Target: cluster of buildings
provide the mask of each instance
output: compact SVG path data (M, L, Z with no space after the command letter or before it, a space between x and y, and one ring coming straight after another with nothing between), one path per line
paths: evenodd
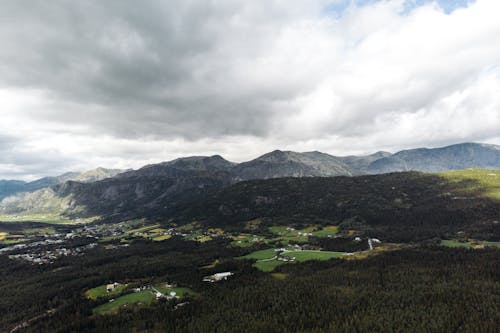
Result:
M41 246L51 245L56 244L60 244L64 242L63 240L55 239L48 239L46 240L29 243L25 243L17 244L11 246L5 247L0 249L0 255L2 254L6 254L12 252L29 248L33 248Z
M57 248L51 250L37 251L32 251L20 254L16 254L8 255L9 259L20 259L28 261L34 264L48 264L52 263L59 258L65 256L73 256L82 254L88 250L93 248L97 246L97 243L92 243L87 245L74 248L67 248L63 247Z

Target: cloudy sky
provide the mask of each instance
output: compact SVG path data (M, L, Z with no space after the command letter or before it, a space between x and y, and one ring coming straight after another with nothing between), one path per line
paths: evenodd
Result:
M394 151L421 146L435 147L469 140L500 144L500 0L251 0L115 0L102 1L42 0L3 0L0 15L0 178L31 179L70 170L84 170L98 166L128 168L188 155L220 154L234 162L250 159L273 149L304 151L317 150L338 155L368 153L380 150Z

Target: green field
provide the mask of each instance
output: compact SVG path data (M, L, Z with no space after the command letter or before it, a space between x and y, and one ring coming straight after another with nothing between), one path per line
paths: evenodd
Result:
M284 264L285 264L285 262L276 260L272 260L268 261L259 261L253 264L253 268L254 267L264 272L272 272L275 268Z
M85 293L88 298L93 300L97 300L99 298L109 298L118 295L124 291L127 287L127 285L122 284L118 286L112 291L107 293L106 286L107 285L102 285L98 287L89 290Z
M241 247L249 247L259 243L266 242L268 241L263 237L262 236L250 235L240 235L236 237L234 237L234 241L231 242L231 245Z
M26 236L23 234L10 234L6 232L0 232L0 244L5 245L13 245L15 244L24 242L28 240L29 239L23 238Z
M27 239L21 238L18 238L14 239L8 239L0 240L0 244L7 245L13 245L27 241L29 240Z
M476 240L470 241L447 240L442 240L440 245L453 248L467 248L478 249L486 247L493 247L500 248L500 242L477 241Z
M294 251L292 252L288 252L287 255L294 257L295 257L298 262L301 262L311 260L328 260L334 258L340 258L342 257L346 254L342 252L320 251Z
M332 237L336 235L338 230L337 226L327 226L322 228L313 226L297 230L292 229L286 226L273 226L269 227L269 231L281 237L276 238L272 240L278 241L282 241L286 243L291 242L289 241L301 242L303 243L309 240L309 236L304 234L311 234L316 237Z
M52 235L56 233L56 230L52 227L43 227L41 228L28 228L23 230L23 233L29 235Z
M127 231L126 234L144 233L145 233L151 230L159 228L160 226L159 224L155 224L155 225L144 226L139 228L133 229Z
M103 314L114 313L118 311L122 306L128 306L140 303L141 304L149 305L155 300L155 296L148 290L138 292L129 294L114 299L114 301L105 303L93 309L94 314Z
M51 224L81 224L94 222L100 218L99 216L88 218L72 220L66 217L59 214L50 214L37 214L15 215L10 215L0 214L0 222L37 222Z
M155 241L162 241L167 240L171 238L171 235L158 235L160 236L156 236L152 237L152 240Z
M253 266L262 271L267 272L271 272L277 267L284 264L294 262L287 262L275 259L276 255L275 249L268 249L256 251L247 255L240 257L242 259L257 259ZM295 257L295 262L303 262L313 260L328 260L334 258L341 258L346 254L342 252L321 251L299 250L299 251L291 249L282 254L284 254L290 257Z
M336 235L338 231L338 227L336 226L327 226L320 230L314 231L312 233L314 236L319 237L332 237Z
M476 194L495 199L500 199L500 170L474 169L468 169L456 171L446 172L438 174L454 183L461 183L461 186L464 186L462 190L464 194Z
M275 249L273 248L269 249L256 251L244 256L243 256L239 258L248 259L255 259L259 260L272 258L272 257L276 255L275 253Z

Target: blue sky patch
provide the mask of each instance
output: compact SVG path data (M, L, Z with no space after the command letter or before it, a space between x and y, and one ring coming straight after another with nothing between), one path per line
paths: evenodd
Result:
M455 9L467 7L469 4L474 2L476 0L405 0L405 8L402 14L407 14L417 7L433 2L437 2L442 9L448 14L454 11ZM327 5L326 12L333 15L342 16L343 12L352 4L354 4L361 7L382 1L383 0L339 0L341 1L336 1L328 6Z

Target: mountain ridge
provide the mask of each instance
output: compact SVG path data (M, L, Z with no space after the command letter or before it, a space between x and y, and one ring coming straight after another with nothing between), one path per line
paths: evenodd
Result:
M69 172L56 176L51 176L45 177L29 182L17 180L0 180L0 201L7 197L19 193L28 192L32 192L72 180L83 182L95 182L106 178L113 177L125 171L120 169L109 169L98 167L98 168L81 172Z
M295 178L314 177L353 176L407 171L436 172L477 167L500 168L500 146L471 143L465 143L440 148L404 150L394 154L379 152L370 155L338 157L316 151L301 153L290 151L275 150L247 162L235 163L226 160L219 155L186 157L156 164L147 165L137 170L129 170L110 177L104 177L103 169L98 169L62 182L33 191L27 191L4 197L0 202L0 214L58 213L78 217L83 215L116 216L130 218L139 215L166 211L186 199L228 186L242 181L291 177ZM9 183L15 187L18 183Z

